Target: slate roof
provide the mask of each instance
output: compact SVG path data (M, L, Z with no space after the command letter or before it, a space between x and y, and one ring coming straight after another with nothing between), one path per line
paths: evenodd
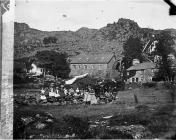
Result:
M109 62L112 58L114 55L115 54L108 53L106 54L82 54L78 55L75 57L71 58L71 62L69 63L74 64L105 64L109 63Z
M139 70L152 69L156 68L156 64L152 62L142 62L144 63L140 63L134 66L131 66L131 67L127 69L127 71L134 70Z

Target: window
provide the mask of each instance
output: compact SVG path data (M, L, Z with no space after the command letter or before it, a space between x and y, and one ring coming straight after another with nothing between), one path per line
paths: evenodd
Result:
M156 70L152 69L152 73L156 72L154 71Z
M87 69L87 65L84 65L84 68Z
M153 78L151 76L151 81L153 81Z
M132 78L132 82L136 81L135 80L135 78Z
M73 68L76 69L76 65L73 65Z
M138 82L138 78L136 78L136 82Z
M96 66L92 65L92 69L96 68L94 67Z

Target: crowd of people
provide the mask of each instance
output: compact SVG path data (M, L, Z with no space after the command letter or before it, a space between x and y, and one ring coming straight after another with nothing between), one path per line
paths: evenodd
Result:
M96 98L94 90L90 87L89 87L85 90L77 88L75 90L72 88L67 89L62 85L59 87L54 87L52 86L48 88L42 88L40 91L40 99L39 97L38 102L65 102L76 103L85 102L85 104L97 104L97 98Z
M71 88L73 87L67 88L63 86L65 85L60 85L62 86L55 86L57 87L51 86L48 88L41 88L40 93L40 99L39 97L38 102L61 102L66 104L67 103L74 103L78 104L79 103L83 103L87 105L98 104L100 100L104 100L106 102L113 100L115 98L111 92L106 92L105 91L104 96L97 96L94 89L90 86L88 86L84 89L79 89L78 87L75 89Z

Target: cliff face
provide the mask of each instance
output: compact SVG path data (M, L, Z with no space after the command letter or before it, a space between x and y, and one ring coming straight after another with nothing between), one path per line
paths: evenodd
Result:
M91 29L84 27L81 28L75 32L69 31L54 31L50 32L46 31L42 31L30 28L27 24L23 23L15 23L15 36L14 34L15 40L14 46L15 50L15 58L30 56L34 55L37 51L48 50L54 50L63 52L67 52L70 55L75 55L81 52L112 52L116 54L116 56L120 57L123 50L123 43L131 36L139 37L143 42L144 43L148 41L152 34L156 34L160 32L161 31L147 28L140 28L137 23L129 19L124 19L122 18L118 20L119 21L111 24L107 24L107 26L99 29ZM50 37L48 36L53 36L57 38L57 43L49 46L43 45L43 38L46 37ZM176 36L176 30L174 29L166 29L172 32L170 33L174 36Z

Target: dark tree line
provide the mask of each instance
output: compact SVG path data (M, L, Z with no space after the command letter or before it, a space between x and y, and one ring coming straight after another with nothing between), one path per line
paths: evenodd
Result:
M65 53L59 53L55 51L40 51L42 52L38 52L35 57L37 62L40 66L45 68L46 69L50 70L51 74L58 77L63 78L68 78L70 71L69 62L67 61L68 55Z
M132 67L132 63L133 59L139 59L142 63L143 59L142 53L143 45L140 39L136 37L130 36L128 40L124 43L123 48L124 49L123 53L124 57L123 56L122 62L123 70L122 68L123 73L123 77L125 81L127 78L127 73L126 69L128 69L131 65ZM131 72L129 76L131 76L135 74L134 72Z
M170 58L169 60L169 54L171 54L176 55L176 53L172 46L174 45L174 37L172 36L171 35L170 31L161 31L155 38L158 42L156 45L155 51L152 53L150 57L158 55L160 59L156 62L158 71L155 74L155 78L159 80L170 81L176 76L176 71L173 66L173 62ZM132 60L134 59L138 59L141 61L139 62L147 61L144 56L142 51L143 49L143 45L140 39L132 36L124 43L123 47L124 51L123 52L124 58L123 56L122 64L123 70L122 68L123 74L123 78L126 80L128 78L126 69L128 69L131 65L132 67ZM135 72L131 72L131 76L135 74Z
M27 71L28 71L32 68L31 65L33 63L37 65L37 66L41 68L45 68L46 70L50 71L50 75L51 74L58 77L59 78L68 78L70 71L69 62L67 61L68 57L66 53L60 53L53 51L40 51L42 52L37 52L37 54L35 56L26 58L22 58L14 61L14 84L18 84L23 83L27 81Z
M157 64L158 68L158 72L156 72L156 78L160 80L169 81L173 80L174 77L176 73L175 72L173 67L171 66L173 66L173 62L170 58L169 60L169 54L171 54L175 55L175 51L173 47L171 46L174 45L174 39L171 35L169 31L163 31L157 36L156 37L156 38L158 42L156 46L155 52L153 52L161 58L159 59L158 60Z

